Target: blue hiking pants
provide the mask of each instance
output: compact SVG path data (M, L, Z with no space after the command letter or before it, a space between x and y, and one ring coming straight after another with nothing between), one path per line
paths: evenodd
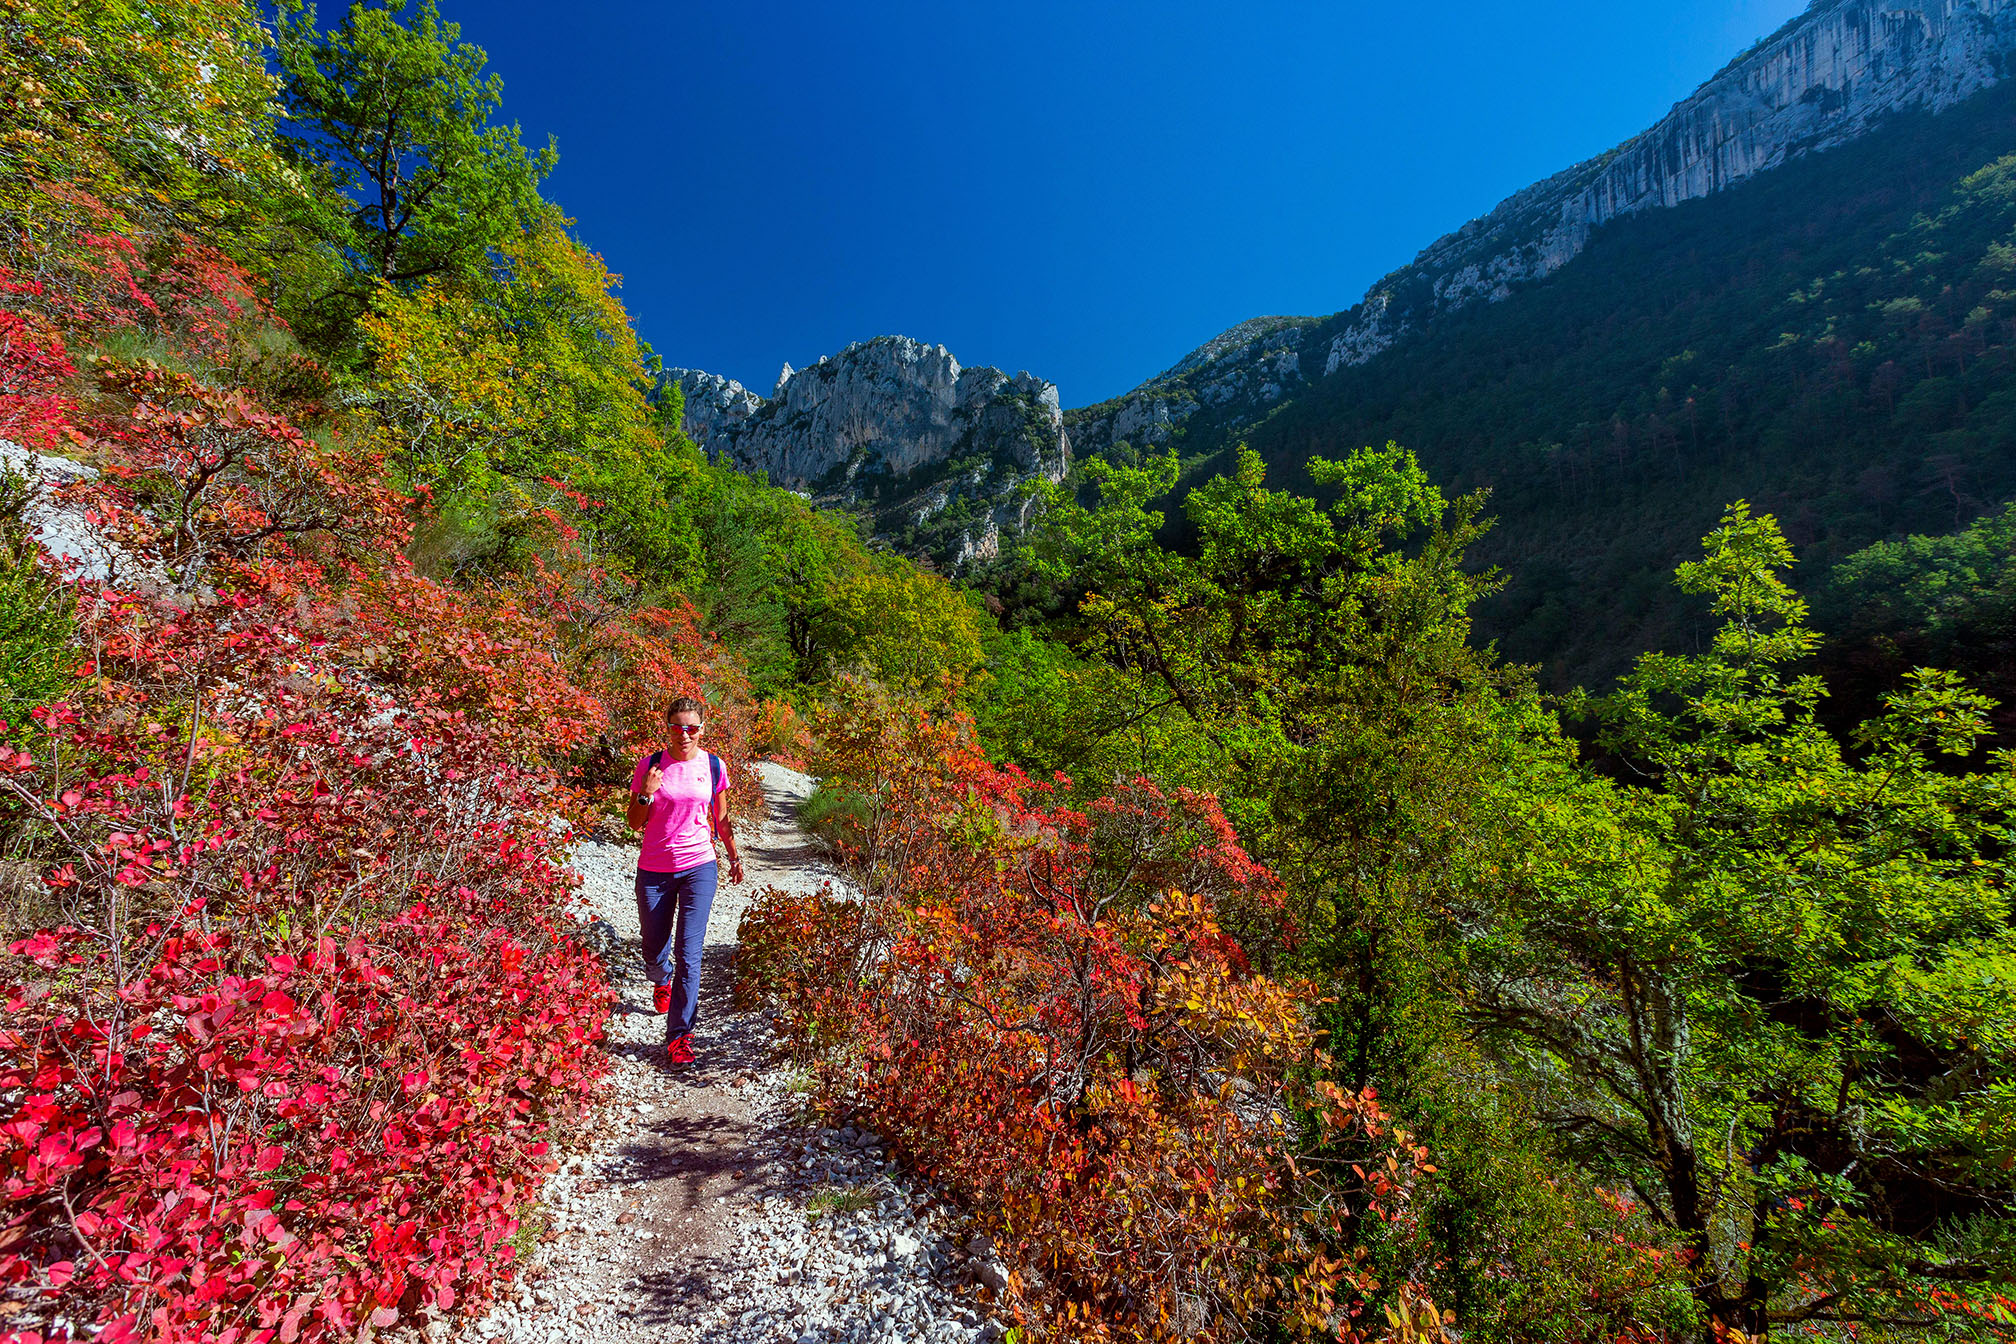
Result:
M635 886L646 974L654 985L671 985L666 1037L668 1042L691 1032L697 1019L703 945L710 910L718 885L719 863L714 860L670 874L638 869Z

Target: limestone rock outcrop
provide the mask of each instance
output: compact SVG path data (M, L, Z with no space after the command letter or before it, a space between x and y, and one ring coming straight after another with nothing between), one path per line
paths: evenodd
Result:
M1170 369L1120 399L1071 413L1070 430L1075 443L1103 448L1124 440L1138 448L1165 445L1191 416L1205 408L1262 411L1305 382L1301 345L1314 319L1275 316L1250 319L1198 348Z
M666 370L684 394L686 431L709 456L818 499L871 508L878 532L957 564L996 553L1001 534L1027 525L1036 480L1060 481L1068 468L1071 450L1055 385L1025 372L1012 375L991 367L963 368L946 348L896 336L860 342L800 370L785 365L770 398L762 398L732 379L691 369Z
M698 440L702 432L711 435L725 427L747 419L762 408L765 400L735 380L703 371L684 369L667 369L664 378L679 385L683 394L686 428Z
M1704 197L1799 156L1854 140L1883 118L1906 109L1943 110L2000 81L2016 44L2016 0L1817 0L1806 12L1729 64L1652 128L1611 151L1528 188L1426 249L1411 266L1375 285L1356 320L1333 337L1324 371L1365 362L1410 326L1472 302L1502 300L1519 284L1544 277L1580 253L1594 230L1614 218ZM1426 283L1428 294L1408 302L1402 296Z
M1139 446L1165 443L1192 413L1216 409L1207 419L1227 433L1255 420L1308 379L1366 363L1436 317L1478 302L1497 302L1556 271L1583 251L1594 231L1613 219L1710 195L1798 157L1854 140L1891 115L1908 110L1939 112L2003 80L2016 66L2016 0L1815 0L1806 11L1736 58L1650 129L1610 151L1535 184L1426 248L1413 262L1379 281L1356 307L1324 319L1259 318L1228 331L1131 394L1071 413L1070 428L1081 452L1098 452L1123 439Z

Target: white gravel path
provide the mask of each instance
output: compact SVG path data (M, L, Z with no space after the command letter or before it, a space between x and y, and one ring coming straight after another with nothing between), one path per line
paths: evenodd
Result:
M894 1168L874 1135L826 1128L804 1116L789 1068L774 1065L770 1024L759 1014L735 1014L728 1002L737 927L752 898L770 884L804 892L841 879L821 861L795 824L795 807L813 788L807 776L767 763L757 767L763 802L757 805L745 781L736 794L749 881L739 888L723 882L709 921L695 1069L675 1073L662 1062L664 1018L649 1011L650 991L642 971L632 882L636 848L585 841L573 855L583 879L578 913L605 950L622 999L607 1028L613 1068L600 1108L570 1136L574 1152L544 1190L547 1224L512 1300L455 1329L463 1340L540 1344L590 1340L653 1342L990 1341L1002 1335L975 1283L998 1281L999 1267L959 1245L956 1217Z

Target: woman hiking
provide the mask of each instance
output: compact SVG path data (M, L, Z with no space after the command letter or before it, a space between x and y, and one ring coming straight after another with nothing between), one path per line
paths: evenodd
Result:
M643 834L635 886L644 960L654 988L654 1009L667 1015L667 1059L676 1066L696 1063L690 1038L697 1016L703 941L720 874L714 846L717 834L726 845L732 882L743 882L742 862L727 812L728 775L720 758L701 749L705 707L699 700L680 696L666 709L667 746L638 760L625 815L630 826Z

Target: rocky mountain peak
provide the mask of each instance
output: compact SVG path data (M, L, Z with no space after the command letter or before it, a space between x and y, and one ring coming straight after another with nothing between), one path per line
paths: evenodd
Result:
M685 394L685 430L710 456L827 502L868 507L879 530L956 564L997 552L1001 531L1025 526L1034 499L1034 480L1060 481L1069 465L1070 446L1055 385L1022 371L1012 375L992 367L963 368L946 348L895 335L856 343L799 371L786 364L768 400L731 379L689 368L666 370Z

